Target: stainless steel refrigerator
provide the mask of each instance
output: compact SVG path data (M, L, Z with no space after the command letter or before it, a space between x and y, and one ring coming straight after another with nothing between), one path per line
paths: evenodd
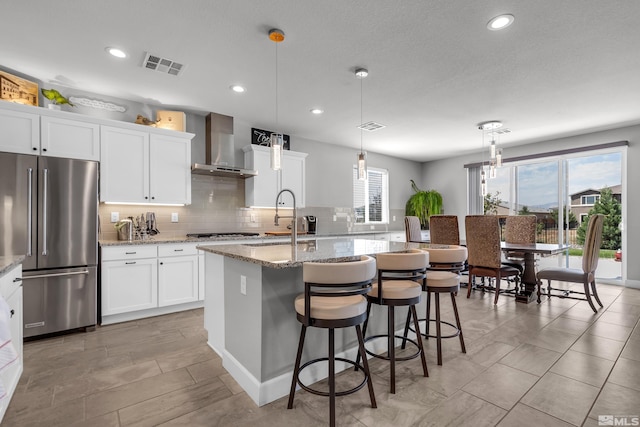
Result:
M98 162L7 153L0 153L0 195L2 206L0 210L0 256L13 255L26 255L23 265L24 327L24 337L30 337L77 328L94 326L97 322L97 254L98 224Z

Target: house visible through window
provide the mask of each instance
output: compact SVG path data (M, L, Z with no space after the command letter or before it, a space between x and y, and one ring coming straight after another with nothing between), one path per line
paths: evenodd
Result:
M355 217L355 222L360 224L373 223L388 223L388 171L383 169L371 168L367 168L368 178L366 181L358 180L357 173L357 166L353 167L353 202Z

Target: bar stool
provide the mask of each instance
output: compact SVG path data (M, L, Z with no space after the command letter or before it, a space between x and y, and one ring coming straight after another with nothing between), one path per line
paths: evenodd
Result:
M425 321L425 331L422 335L428 338L437 338L437 364L442 366L442 338L459 338L462 353L466 353L463 335L455 297L460 287L460 278L458 266L463 265L467 257L467 250L464 246L452 245L432 245L421 249L429 253L430 266L426 276L426 283L423 287L423 291L427 292L426 314ZM440 301L440 293L450 293L455 320L455 325L450 322L441 320ZM431 293L435 294L435 319L430 318L431 302ZM455 331L448 335L442 335L442 324L452 327ZM406 321L404 335L406 337L410 329L415 332L410 326L410 320L409 315ZM436 328L436 335L429 334L430 322L435 322ZM444 269L448 266L452 268L448 271Z
M370 292L372 280L376 272L376 262L374 258L363 255L359 261L334 263L320 263L308 262L303 264L303 277L305 292L297 297L294 304L298 319L302 326L287 408L292 410L296 385L313 394L330 397L330 425L335 427L335 397L355 393L367 384L372 408L377 407L364 345L363 335L360 326L367 316L367 304L364 296ZM306 332L309 326L329 329L328 357L311 360L300 366ZM358 342L358 357L363 357L362 366L351 360L335 357L335 347L334 336L335 328L343 328L355 326ZM300 372L310 365L328 360L329 393L310 388L299 380ZM335 360L350 364L363 370L364 378L360 384L350 390L336 391L335 376Z
M386 337L388 344L388 356L377 354L365 349L368 355L390 361L390 393L395 394L395 362L409 360L420 356L422 364L424 376L428 378L428 371L415 306L420 302L422 289L426 276L426 268L429 262L429 253L416 249L401 253L391 253L377 254L376 259L378 270L378 276L377 285L374 281L372 290L367 296L367 318L364 323L363 332L365 336L369 320L371 305L375 304L387 306L388 314L386 335L375 335L365 338L365 342L377 338ZM395 335L395 321L394 310L396 306L408 306L415 323L417 332L415 341L409 338ZM395 350L395 338L403 339L403 344L409 342L416 346L416 353L402 357L396 357ZM356 363L358 363L360 355L357 356Z

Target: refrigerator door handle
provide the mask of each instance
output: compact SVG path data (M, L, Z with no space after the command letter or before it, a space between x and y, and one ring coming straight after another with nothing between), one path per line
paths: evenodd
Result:
M43 247L42 256L48 256L47 243L47 219L48 185L48 174L49 172L47 167L43 171L43 190L44 188L43 195L43 232L42 236L43 240Z
M89 274L89 270L84 270L82 271L73 272L57 273L39 275L25 276L24 277L23 275L22 280L26 280L42 278L68 276L85 274Z
M26 256L31 257L32 255L32 237L33 233L32 226L32 221L33 217L32 210L33 176L33 168L28 168L28 206L27 211L28 215L27 226L28 226L27 233L27 252Z

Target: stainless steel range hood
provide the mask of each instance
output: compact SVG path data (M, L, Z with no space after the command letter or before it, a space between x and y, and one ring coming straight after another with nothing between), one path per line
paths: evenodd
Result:
M257 175L257 171L245 169L235 164L235 151L233 129L233 117L214 113L211 113L206 116L206 164L196 163L192 165L192 173L214 176L221 176L238 178L242 179Z

